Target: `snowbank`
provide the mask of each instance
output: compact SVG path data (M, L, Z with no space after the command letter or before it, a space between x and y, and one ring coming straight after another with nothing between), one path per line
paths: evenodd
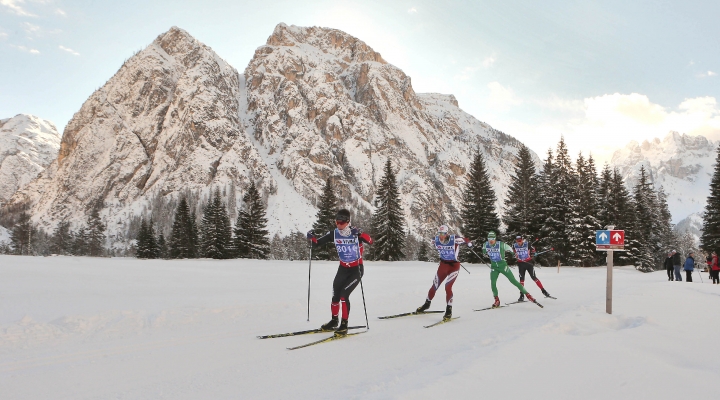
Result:
M562 399L707 398L720 371L720 362L714 349L720 327L717 309L720 287L704 283L668 282L664 272L644 274L625 268L615 269L615 315L604 314L605 269L539 269L538 276L557 300L543 299L544 310L527 303L490 311L472 312L493 303L487 266L466 264L472 275L462 272L455 285L454 315L462 318L430 329L421 327L437 320L437 314L379 321L378 316L413 310L422 303L436 270L435 264L417 262L367 263L364 289L371 329L367 334L294 351L285 349L324 337L317 335L261 340L255 336L317 327L329 318L329 300L336 263L314 262L312 272L311 322L306 322L307 262L231 260L155 260L0 256L0 398L17 399L131 398L136 399L325 399L348 398L377 399L505 398ZM352 295L351 326L365 323L360 289ZM518 291L501 277L499 288L502 302L516 300ZM431 309L444 309L444 292L441 288ZM527 282L530 293L542 297L532 281Z

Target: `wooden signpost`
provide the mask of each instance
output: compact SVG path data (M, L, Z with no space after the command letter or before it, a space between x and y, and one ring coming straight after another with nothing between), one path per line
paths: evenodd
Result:
M606 313L612 314L612 283L613 279L612 275L613 263L613 255L614 251L624 251L624 230L614 230L614 225L608 225L605 230L600 230L596 231L596 251L607 251L607 271L606 294Z

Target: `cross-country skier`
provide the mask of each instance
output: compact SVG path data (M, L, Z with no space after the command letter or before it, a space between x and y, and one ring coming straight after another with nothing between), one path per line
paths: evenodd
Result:
M335 331L336 336L347 336L350 305L349 296L359 283L364 273L362 255L364 250L363 243L373 244L370 236L359 228L350 225L350 212L346 209L340 209L336 215L336 224L337 228L316 239L313 231L307 232L307 238L311 240L313 247L323 245L332 241L335 245L339 258L339 267L333 282L333 294L331 304L331 311L332 317L329 322L321 326L322 331ZM342 309L342 318L338 328L338 315Z
M513 244L513 248L518 262L519 278L520 284L524 287L525 273L528 272L530 277L541 290L546 297L550 296L540 281L536 276L534 270L534 262L532 258L534 255L535 251L534 247L530 246L526 240L524 240L522 236L516 236L515 242ZM524 301L524 293L521 292L518 301Z
M449 320L452 316L452 310L453 296L452 287L459 273L460 268L460 264L457 260L460 245L465 244L472 248L471 240L450 234L447 225L441 225L438 229L437 235L432 242L434 246L438 251L441 260L431 287L429 291L424 304L416 309L417 312L424 312L429 308L438 288L443 281L445 281L446 300L447 304L443 320Z
M529 301L536 303L536 301L527 291L515 278L508 266L505 257L505 252L513 252L513 247L501 241L496 241L496 234L491 230L487 236L487 240L483 246L483 253L489 257L491 262L491 286L495 301L491 308L496 308L500 307L500 301L498 296L497 283L498 276L502 274L526 296Z

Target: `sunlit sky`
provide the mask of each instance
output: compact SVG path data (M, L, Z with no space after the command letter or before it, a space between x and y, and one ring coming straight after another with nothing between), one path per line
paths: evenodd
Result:
M411 77L416 92L454 93L464 111L521 140L543 157L563 134L573 154L590 152L602 162L608 159L612 151L630 142L665 136L671 130L720 140L720 75L720 1L609 0L597 1L512 0L494 1L350 1L337 0L192 1L167 0L121 1L0 0L0 119L22 113L33 114L54 122L61 131L88 96L116 72L124 60L173 26L183 28L243 72L257 47L263 45L278 23L302 26L320 26L340 29L360 38Z

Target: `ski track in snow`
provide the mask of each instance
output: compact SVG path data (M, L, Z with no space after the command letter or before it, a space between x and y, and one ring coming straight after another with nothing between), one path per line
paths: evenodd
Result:
M332 262L313 262L310 322L306 322L308 261L202 260L155 260L0 256L0 399L107 399L111 398L158 399L222 398L275 399L364 399L513 398L531 395L533 399L615 399L712 397L710 383L720 374L720 363L714 348L719 325L716 308L720 287L698 282L668 282L664 271L645 274L624 267L615 269L614 315L605 314L605 268L542 268L537 275L556 300L543 298L535 284L528 280L526 287L545 306L544 310L528 303L477 313L471 311L493 303L487 266L466 264L472 275L463 272L454 285L454 315L463 318L427 330L422 327L440 319L439 313L380 321L376 317L414 310L424 299L437 267L431 262L367 262L364 286L371 329L367 334L293 351L285 348L321 339L323 334L262 340L255 336L315 328L328 320L332 280L338 265ZM351 326L365 324L361 292L352 294ZM501 277L498 284L501 302L516 300L518 290ZM444 309L444 287L439 290L430 309Z

